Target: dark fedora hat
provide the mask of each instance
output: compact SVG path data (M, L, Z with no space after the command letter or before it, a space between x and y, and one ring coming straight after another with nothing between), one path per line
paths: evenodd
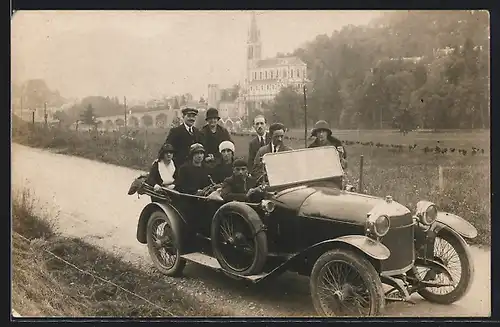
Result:
M316 136L317 132L324 130L328 132L330 136L332 133L332 131L328 123L324 120L319 120L319 121L315 123L314 128L312 131L311 135L314 136Z
M181 111L183 115L188 115L186 114L192 113L196 115L198 114L198 110L194 108L187 107L181 110Z
M220 119L218 111L216 108L209 108L206 112L206 120L210 119L211 118L215 118Z

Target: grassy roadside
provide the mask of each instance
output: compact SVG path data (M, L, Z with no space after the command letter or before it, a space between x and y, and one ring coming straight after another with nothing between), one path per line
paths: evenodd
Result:
M12 307L22 316L64 316L79 317L98 316L147 317L170 316L220 316L222 312L206 307L162 281L163 277L156 273L149 273L138 269L130 264L78 239L62 237L54 229L53 220L47 217L40 217L35 214L35 200L26 190L14 197L12 207ZM47 250L80 268L124 288L150 301L150 303L106 282L78 270L51 255ZM24 237L32 241L27 242Z
M365 192L377 196L392 195L394 199L413 210L419 200L429 200L435 202L442 210L451 212L465 218L478 229L478 236L473 242L477 244L491 245L491 216L490 163L489 150L483 155L461 155L457 153L440 154L423 152L421 146L413 151L382 147L371 147L353 144L346 146L349 157L349 167L347 171L351 181L356 187L360 171L359 156L364 155L363 179ZM133 139L124 138L118 133L109 133L98 135L94 132L74 132L58 130L46 130L39 128L32 130L27 126L13 126L13 141L33 147L54 149L63 154L74 155L90 159L141 170L148 170L165 138L167 130L139 134ZM439 134L440 140L450 140L439 144L445 147L466 147L472 145L489 148L489 144L470 143L479 140L485 143L484 136L473 136L469 133L452 132L448 134ZM246 156L250 138L246 136L233 136L237 156ZM443 167L444 189L440 190L438 186L438 175L439 167ZM286 141L295 149L302 148L305 142L295 139ZM380 133L379 140L387 142L404 142L388 134L382 140ZM431 137L427 136L426 142L430 142Z

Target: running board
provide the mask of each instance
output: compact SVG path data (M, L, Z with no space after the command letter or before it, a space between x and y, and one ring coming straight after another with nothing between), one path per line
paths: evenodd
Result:
M195 253L192 253L181 255L181 257L192 262L203 265L216 270L222 269L217 259L213 257L197 252L193 252Z
M255 275L247 275L249 276L242 275L232 272L226 270L221 267L217 259L199 252L192 253L181 255L181 257L191 262L193 262L213 269L222 271L236 278L248 280L256 283L268 275L268 273L264 273Z

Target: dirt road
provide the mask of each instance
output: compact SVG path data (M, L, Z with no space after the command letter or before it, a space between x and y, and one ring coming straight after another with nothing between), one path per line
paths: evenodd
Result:
M148 257L146 246L138 243L136 239L137 218L143 206L150 201L148 197L128 196L126 193L133 179L138 176L138 171L75 157L66 156L13 144L12 155L12 177L13 191L24 186L30 188L38 199L40 208L50 214L58 214L57 223L60 231L67 235L79 237L113 252L132 262L142 266L146 269L151 269L152 265ZM223 306L236 316L315 316L310 296L308 279L291 273L286 274L267 283L249 286L203 267L191 264L186 267L184 277L177 279L161 276L167 282L189 293L197 296L200 300L216 306ZM401 317L416 316L426 317L489 316L491 311L490 286L490 250L472 247L471 251L475 260L475 278L470 291L465 298L453 305L445 306L432 304L415 295L416 305L404 303L389 303L386 309L385 315Z

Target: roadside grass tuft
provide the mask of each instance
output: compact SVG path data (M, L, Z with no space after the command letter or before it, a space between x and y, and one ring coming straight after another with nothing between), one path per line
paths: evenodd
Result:
M178 291L163 281L163 276L142 270L123 260L79 239L63 237L53 230L54 225L53 220L37 215L35 208L35 202L28 191L18 192L14 198L12 212L13 227L12 244L12 307L22 316L56 316L79 317L99 316L132 317L189 316L219 316L224 314L223 310L208 308L191 297ZM50 254L47 250L83 270L120 286L149 300L153 305L113 285L82 272Z

